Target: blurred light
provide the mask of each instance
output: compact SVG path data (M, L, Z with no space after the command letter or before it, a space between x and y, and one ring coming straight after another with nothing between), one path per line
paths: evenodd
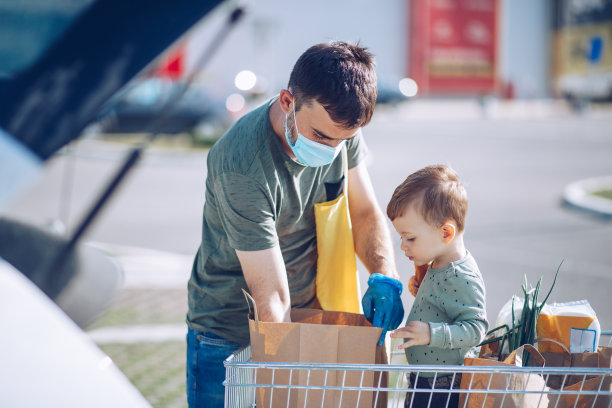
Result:
M399 81L399 88L401 93L407 97L414 97L418 92L418 87L417 82L410 78L404 78Z
M228 111L232 113L237 113L241 111L245 108L246 104L245 100L243 96L235 93L228 96L225 104Z
M257 79L256 75L252 72L248 70L243 70L236 75L234 83L237 88L242 91L247 91L251 89L256 85Z

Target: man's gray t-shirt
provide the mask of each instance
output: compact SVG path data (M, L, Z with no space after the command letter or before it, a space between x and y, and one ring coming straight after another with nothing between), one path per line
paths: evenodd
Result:
M206 192L203 217L202 242L194 261L191 278L188 285L189 303L187 322L192 329L212 333L239 344L249 343L248 308L241 289L248 289L235 250L254 251L280 246L287 271L292 307L308 307L315 298L315 281L317 257L314 204L331 200L326 191L326 183L331 185L340 183L343 175L342 154L338 155L331 164L315 168L305 166L290 158L284 150L278 137L273 131L269 118L269 108L275 102L275 98L241 118L211 149L207 158ZM348 168L355 167L365 156L367 150L360 133L347 143Z

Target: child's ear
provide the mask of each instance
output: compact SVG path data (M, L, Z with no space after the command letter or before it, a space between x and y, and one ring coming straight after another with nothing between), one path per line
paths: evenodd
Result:
M441 227L443 242L446 243L450 243L453 239L455 236L456 232L456 228L453 222L448 221Z

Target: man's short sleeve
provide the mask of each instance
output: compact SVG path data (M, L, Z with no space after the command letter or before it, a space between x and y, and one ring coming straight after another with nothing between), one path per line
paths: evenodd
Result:
M272 201L262 186L247 176L232 172L226 172L218 175L214 182L214 192L217 202L220 219L230 244L234 249L244 251L252 251L268 249L278 244Z
M368 149L366 144L361 130L359 130L358 134L353 138L347 142L347 146L348 168L350 169L358 165L366 157L368 153Z

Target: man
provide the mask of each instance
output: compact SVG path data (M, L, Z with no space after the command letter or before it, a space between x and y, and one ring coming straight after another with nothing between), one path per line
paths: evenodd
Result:
M249 341L248 308L240 289L248 289L257 304L260 321L290 322L290 307L316 307L315 281L317 260L314 204L327 201L326 186L341 184L343 173L342 149L346 146L348 161L348 198L356 252L372 276L362 302L366 316L384 330L396 328L402 321L401 286L395 269L393 247L386 221L376 201L364 160L367 151L360 129L370 121L375 105L377 90L373 56L363 48L343 42L311 46L297 61L290 76L288 87L272 100L241 118L216 144L209 153L201 246L195 258L189 286L189 299L187 349L187 393L190 407L223 406L223 359Z

